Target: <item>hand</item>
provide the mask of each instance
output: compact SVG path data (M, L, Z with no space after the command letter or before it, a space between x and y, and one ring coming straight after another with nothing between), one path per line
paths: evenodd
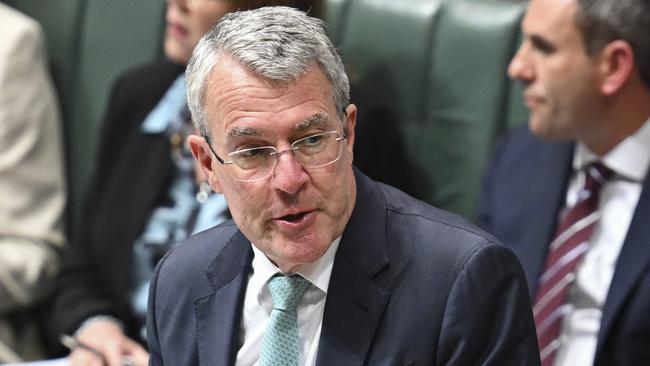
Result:
M122 330L115 324L109 321L96 321L86 327L78 335L78 340L82 343L95 349L102 353L107 363L106 365L103 364L101 358L89 351L79 348L75 348L69 357L70 366L124 366L123 359L130 358L132 366L147 366L149 355L138 343L123 334Z

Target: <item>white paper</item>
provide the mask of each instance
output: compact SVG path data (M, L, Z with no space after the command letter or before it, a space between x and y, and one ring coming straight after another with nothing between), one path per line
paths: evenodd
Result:
M21 363L3 364L0 365L4 366L69 366L68 358L66 357L67 358L62 358L49 360L35 361Z

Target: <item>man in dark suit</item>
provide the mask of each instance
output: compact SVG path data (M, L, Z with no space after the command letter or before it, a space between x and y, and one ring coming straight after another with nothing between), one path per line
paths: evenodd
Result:
M189 136L190 147L214 190L224 194L234 219L185 241L162 259L152 280L147 327L152 365L539 365L535 335L524 276L514 255L496 240L460 218L424 204L391 187L372 181L352 166L356 106L349 104L349 86L341 61L325 34L322 22L283 6L226 15L196 47L187 71L188 99L193 118L203 136Z
M530 111L529 128L516 130L497 148L494 160L487 170L479 215L482 226L512 248L523 264L531 293L543 365L650 365L650 211L650 183L647 178L650 148L650 3L639 0L532 0L523 22L524 42L509 66L510 76L525 83L525 98Z

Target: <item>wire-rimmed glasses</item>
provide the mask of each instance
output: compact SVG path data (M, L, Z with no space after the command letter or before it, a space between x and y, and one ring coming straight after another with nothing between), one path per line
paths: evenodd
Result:
M273 146L265 146L241 149L228 153L227 160L220 158L213 148L208 135L203 135L210 149L218 161L225 166L231 176L237 180L246 182L259 180L267 177L274 171L280 155L287 152L292 152L296 160L305 168L311 169L318 168L334 163L342 157L343 146L347 136L337 131L328 131L307 136L294 141L288 150L279 151Z

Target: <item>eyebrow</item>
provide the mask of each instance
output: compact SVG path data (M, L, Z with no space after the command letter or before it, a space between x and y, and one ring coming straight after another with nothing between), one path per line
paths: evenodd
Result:
M309 129L313 127L327 124L328 119L326 114L320 113L313 115L307 119L300 122L293 128L297 131L303 131Z
M530 34L529 38L534 47L542 51L547 52L551 52L556 50L556 48L550 41L539 35L535 34Z
M256 128L243 126L244 127L234 127L228 130L227 137L232 139L233 138L238 138L246 136L259 136L263 135L261 130Z
M307 130L314 127L327 124L328 120L327 115L322 113L317 113L302 121L296 124L294 128L295 131L302 131ZM227 135L227 139L235 139L248 136L263 136L263 131L257 128L245 126L239 127L234 127L228 130Z

